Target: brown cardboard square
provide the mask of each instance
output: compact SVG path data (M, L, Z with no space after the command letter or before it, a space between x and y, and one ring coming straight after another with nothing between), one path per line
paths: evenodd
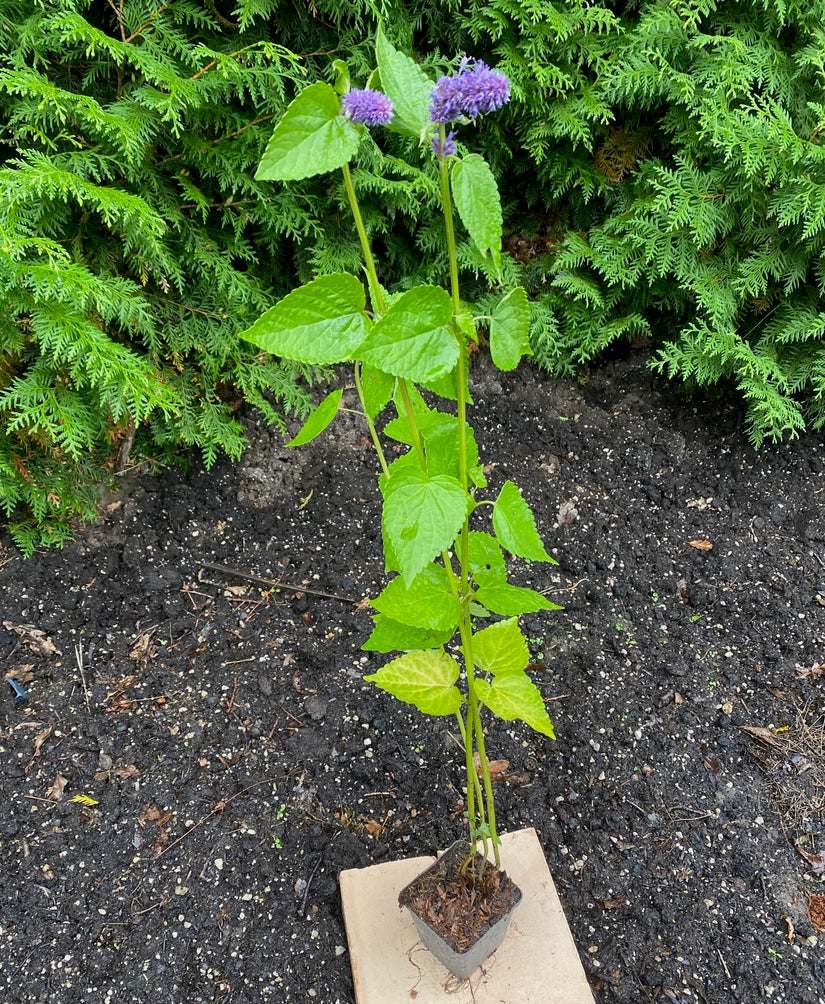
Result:
M534 828L502 835L501 865L521 888L525 897L515 914L505 942L467 982L454 979L420 944L410 915L396 904L399 891L433 861L433 857L419 857L341 872L340 884L357 1004L442 1004L593 1004L593 998Z

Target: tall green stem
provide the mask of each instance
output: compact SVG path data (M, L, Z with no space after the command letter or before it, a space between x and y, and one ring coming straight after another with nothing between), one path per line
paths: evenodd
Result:
M364 416L367 422L370 435L379 460L382 471L388 478L390 475L383 449L372 418L367 411L361 378L361 363L356 361L353 368L354 374L354 379L358 395L364 412Z
M344 164L342 169L346 192L357 230L367 271L374 316L380 317L387 311L374 260L355 191L349 164ZM427 468L424 451L405 380L399 377L398 381L403 404L412 433L416 452L423 470ZM377 435L368 417L372 440L377 443ZM382 469L387 473L386 464L382 461ZM356 383L359 387L359 395L362 393L356 377ZM384 456L379 449L379 458ZM361 399L363 405L363 395Z
M381 316L386 312L382 289L378 277L368 237L363 221L353 183L350 169L348 164L344 164L342 169L347 196L354 219L367 270L374 315Z
M492 784L486 752L478 698L476 694L471 621L469 608L472 596L469 579L469 521L465 520L459 539L460 577L460 616L459 629L464 657L467 683L467 721L465 739L468 779L468 811L470 806L469 791L478 783L473 754L473 746L478 750L484 793L479 799L479 810L471 815L471 842L475 836L476 822L486 820L492 843L496 867L500 867L499 847ZM461 312L456 245L449 177L448 157L439 156L439 179L448 254L451 296L453 304L453 329L459 344L459 360L457 366L457 407L459 450L459 479L464 491L468 491L466 410L467 402L466 337L455 320ZM440 138L443 149L447 129L443 124L440 128ZM487 844L484 838L484 849L486 855Z

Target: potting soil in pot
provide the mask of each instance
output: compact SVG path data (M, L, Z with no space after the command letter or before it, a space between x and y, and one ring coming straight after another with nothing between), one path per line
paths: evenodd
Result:
M463 953L480 938L518 903L520 896L518 888L504 871L498 871L478 853L475 854L474 868L478 881L472 882L473 866L468 866L464 875L460 868L470 853L470 844L458 842L448 849L435 864L404 889L399 896L399 904L413 911L427 924L456 952Z

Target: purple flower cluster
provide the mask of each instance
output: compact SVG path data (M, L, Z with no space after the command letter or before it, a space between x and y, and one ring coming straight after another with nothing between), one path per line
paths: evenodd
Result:
M388 125L394 116L394 105L390 98L382 92L370 89L353 89L341 98L342 114L353 122L370 126Z
M509 80L504 73L492 69L480 60L471 61L465 58L461 63L458 73L451 77L440 77L431 96L430 118L434 123L443 124L455 121L462 117L475 118L479 115L495 111L510 100Z
M457 154L457 146L455 140L456 131L452 130L445 136L443 144L441 141L440 133L436 133L431 140L433 149L436 155L445 157Z

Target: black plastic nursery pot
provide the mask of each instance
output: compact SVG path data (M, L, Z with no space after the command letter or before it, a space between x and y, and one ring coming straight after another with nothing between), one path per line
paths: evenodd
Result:
M522 898L521 889L502 871L498 871L479 854L475 854L475 871L483 877L477 882L462 874L461 867L471 855L470 843L459 840L447 849L441 857L402 890L398 899L399 905L409 909L422 945L457 978L466 980L502 945L513 915Z

